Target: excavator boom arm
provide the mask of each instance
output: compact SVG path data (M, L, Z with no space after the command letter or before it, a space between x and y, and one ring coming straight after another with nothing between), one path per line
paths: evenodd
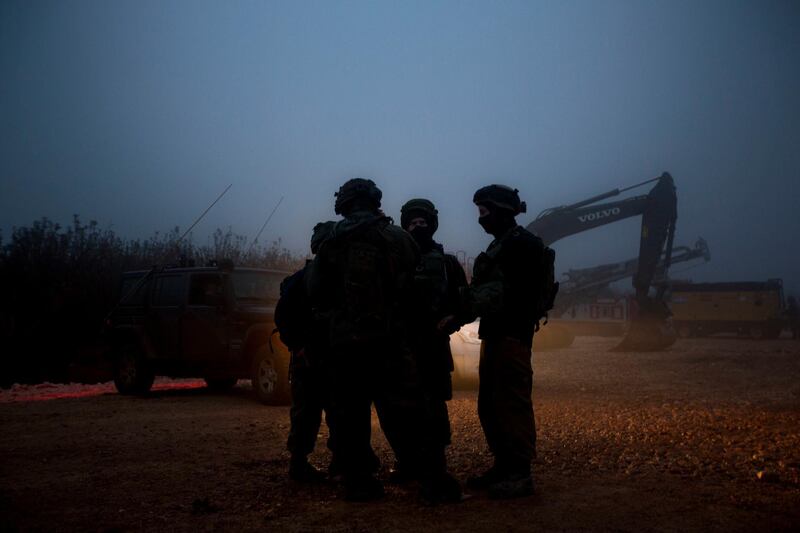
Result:
M563 238L628 218L642 214L647 204L648 196L644 195L614 202L577 208L559 208L551 211L528 224L527 229L541 238L545 245L549 245Z

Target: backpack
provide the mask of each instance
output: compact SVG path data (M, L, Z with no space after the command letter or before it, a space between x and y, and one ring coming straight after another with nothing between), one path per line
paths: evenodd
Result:
M379 220L362 225L327 242L321 252L331 275L326 276L326 282L333 285L336 298L330 304L330 345L335 346L387 338L392 330L395 295L394 286L394 270L387 240L381 229L386 223Z
M307 270L305 266L304 268L285 278L280 284L280 297L275 308L274 321L282 342L293 352L303 348L307 342L306 336L307 324L310 319L310 305L305 289L304 278Z
M553 309L556 296L558 292L560 284L555 279L555 252L551 247L544 246L542 258L542 273L543 273L540 299L538 303L537 314L537 322L534 331L538 331L540 327L539 321L544 317L544 324L547 324L549 311Z

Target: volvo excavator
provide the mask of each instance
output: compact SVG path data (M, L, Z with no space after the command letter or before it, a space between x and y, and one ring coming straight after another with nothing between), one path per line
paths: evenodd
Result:
M673 344L677 336L669 324L670 312L664 301L665 284L661 284L651 291L657 276L665 277L673 261L673 244L677 214L677 200L676 189L672 177L666 172L660 176L622 189L615 189L573 204L545 209L527 226L528 230L537 235L549 246L563 238L635 216L642 216L638 259L631 261L627 268L631 268L635 261L635 270L632 275L637 311L631 320L629 331L614 351L653 351L665 348ZM654 182L656 183L648 193L613 202L597 203ZM564 290L565 294L557 296L556 307L562 307L558 300L572 292Z
M563 274L555 307L550 314L554 317L561 316L577 303L583 302L601 294L613 283L634 276L638 269L638 257L628 260L579 269L571 269ZM710 252L707 242L702 238L698 238L693 247L683 246L675 246L671 253L671 265L701 259L706 262L710 261ZM656 268L652 286L659 287L669 281L665 267L667 254L663 254Z

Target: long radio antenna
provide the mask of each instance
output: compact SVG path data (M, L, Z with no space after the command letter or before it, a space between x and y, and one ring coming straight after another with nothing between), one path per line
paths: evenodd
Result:
M247 250L249 254L258 241L259 238L263 231L266 227L279 206L282 202L285 196L281 196L281 197L274 207L270 213L251 244L250 248Z
M141 277L136 282L117 303L106 316L105 322L107 322L122 302L126 300L140 288L148 277L153 274L158 265L165 259L169 252L165 252L158 260L154 266L146 273ZM217 202L228 192L232 185L232 182L221 193L203 212L175 242L176 245L182 241L189 233L204 217Z
M182 241L185 237L204 217L210 210L227 192L231 188L232 184L229 184L225 189L205 210L189 227L180 237L176 242L176 244Z

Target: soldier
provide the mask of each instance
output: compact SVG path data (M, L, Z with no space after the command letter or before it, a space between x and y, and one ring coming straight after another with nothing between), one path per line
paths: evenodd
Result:
M336 447L341 463L346 500L365 501L383 497L383 484L374 477L370 440L371 426L371 404L375 405L382 427L390 440L412 464L419 465L423 474L421 495L431 501L450 501L447 488L458 485L435 456L430 435L425 431L429 426L424 397L420 388L413 359L407 345L407 320L412 311L411 302L414 272L420 260L419 249L410 235L392 223L380 210L381 192L370 179L352 179L343 184L336 196L335 212L344 218L334 225L330 234L322 243L309 272L307 285L315 315L323 317L328 325L332 384L332 406L336 424Z
M307 284L315 315L323 317L328 324L330 352L333 408L337 426L337 446L341 463L346 500L365 501L382 497L384 493L382 483L374 477L371 459L373 453L370 443L372 402L383 419L391 420L402 434L411 434L410 407L417 401L413 363L403 342L405 335L402 319L405 315L406 299L419 254L413 239L380 211L381 192L370 179L352 179L343 184L336 195L335 212L344 218L334 225L328 238L323 241L310 271Z
M544 271L545 252L543 243L539 238L516 224L515 216L525 211L525 203L520 201L517 190L501 185L490 185L477 190L473 199L479 210L479 223L494 239L485 252L476 257L471 285L466 294L466 306L481 318L479 335L482 340L479 370L478 414L490 450L494 456L494 465L481 475L468 479L467 486L476 489L488 489L490 498L511 498L529 495L534 491L530 464L535 455L535 426L532 399L532 371L531 358L533 334L540 318L546 275ZM445 326L453 320L442 321Z
M275 310L275 320L282 342L287 345L292 355L289 368L292 402L290 413L290 429L287 445L291 455L289 471L289 477L295 481L308 482L322 480L323 474L308 462L308 456L313 450L321 424L322 414L324 409L330 433L328 445L334 455L333 465L335 463L334 436L335 431L332 422L332 417L328 411L329 395L324 356L326 349L321 333L325 325L314 320L305 287L305 277L310 261L302 269L283 280L280 289L280 297ZM315 226L310 250L315 253L333 223L320 223Z
M445 254L442 245L434 241L433 236L438 227L438 213L433 203L426 199L412 199L401 207L401 224L412 236L418 245L422 255L414 277L413 292L414 307L409 320L409 338L411 350L414 356L423 391L426 397L431 436L438 463L445 466L445 449L451 442L450 424L446 402L452 398L452 381L453 361L449 343L449 331L438 330L437 325L445 316L454 315L459 311L460 291L467 287L466 276L459 262L453 255ZM402 455L398 454L398 461L390 475L390 481L401 483L418 477L415 466L404 463ZM447 492L445 500L455 500L461 497L460 487L450 484L447 488L442 487L441 493ZM459 326L466 321L453 320L453 328Z

